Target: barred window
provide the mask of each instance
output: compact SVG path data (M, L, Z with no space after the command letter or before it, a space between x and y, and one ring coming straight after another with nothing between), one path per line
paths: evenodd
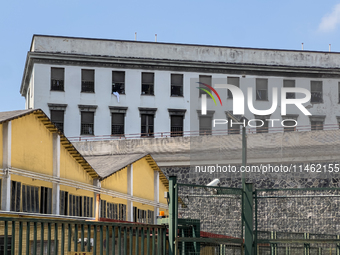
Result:
M154 115L152 114L141 114L141 136L144 137L153 137L154 135Z
M81 112L81 135L94 135L94 112Z
M40 213L45 214L51 214L52 212L52 189L50 188L44 187L40 187Z
M54 91L64 91L64 68L56 68L52 67L51 70L51 90Z
M120 94L125 94L125 72L123 71L113 71L112 74L112 93L114 92L118 92Z
M323 101L322 81L311 81L311 103L322 103Z
M144 95L154 95L154 73L144 73L143 71L142 76L142 90L141 94Z
M59 206L60 210L59 208L60 215L68 215L68 205L69 195L67 191L60 191L60 204Z
M212 133L212 117L210 116L200 116L199 119L199 134L202 135L211 135Z
M22 206L23 212L38 213L39 213L40 209L39 208L39 188L34 186L24 185L22 185Z
M178 96L183 96L183 74L171 74L171 96L175 97Z
M208 86L206 86L202 84L206 84L210 86L212 85L212 76L200 75L199 78L199 87L204 89L210 92L212 91L207 87ZM199 96L201 97L202 94L207 94L206 92L200 89L199 90Z
M51 122L56 125L58 129L62 132L64 132L64 111L62 110L51 110Z
M257 78L256 81L256 100L264 100L264 101L268 100L268 79L263 79Z
M233 85L237 87L240 87L240 78L238 77L227 77L227 83L231 85ZM233 96L230 90L228 90L228 98L231 99L233 98Z
M82 82L81 92L95 92L95 78L94 80L95 75L95 71L93 70L86 69L82 69L81 72L82 78L81 76Z
M114 135L124 135L124 125L125 113L112 113L112 125L111 134Z
M21 210L20 206L21 202L21 182L11 181L11 202L10 209L11 211L20 212Z
M183 116L179 116L173 115L171 117L171 137L179 136L183 136Z
M294 88L295 86L295 80L283 80L283 87L290 88ZM294 99L295 97L295 93L286 93L286 99Z

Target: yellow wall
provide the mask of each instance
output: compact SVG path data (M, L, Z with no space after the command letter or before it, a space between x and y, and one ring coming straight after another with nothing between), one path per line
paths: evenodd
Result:
M69 153L61 144L60 149L60 177L75 181L82 182L89 184L93 184L93 180L92 178L74 158Z
M38 119L34 114L30 114L12 121L12 134L11 161L11 167L52 175L53 169L52 161L53 157L52 134Z
M147 159L143 158L133 164L133 195L139 197L151 200L154 200L154 171L146 160Z
M127 194L127 168L122 169L124 170L119 171L107 178L102 181L101 182L101 187L103 188L112 190L126 194Z
M105 200L110 203L123 204L127 205L127 201L126 199L122 199L120 198L114 197L107 195L105 195L101 194L101 200Z
M94 197L94 193L90 191L80 189L76 189L78 188L68 186L60 185L60 190L62 191L66 191L70 194L80 196Z
M161 181L160 179L159 181L159 202L165 204L167 204L167 200L168 199L164 198L164 192L168 192L168 190Z
M14 181L21 182L22 185L26 185L39 187L41 186L51 188L53 187L53 183L52 182L37 180L30 178L17 175L13 174L11 176L11 181Z
M2 128L2 124L0 124L0 168L4 167L2 166L3 160L3 137Z
M146 210L149 210L154 211L154 207L149 205L141 204L143 203L133 202L133 206L138 208L139 209L148 211Z

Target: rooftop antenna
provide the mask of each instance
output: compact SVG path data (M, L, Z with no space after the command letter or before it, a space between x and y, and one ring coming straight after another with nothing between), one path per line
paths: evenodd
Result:
M304 43L302 43L302 50L304 50Z
M331 52L331 44L329 44L329 52Z
M135 41L137 41L137 32L135 32Z
M157 42L157 34L155 34L155 42Z

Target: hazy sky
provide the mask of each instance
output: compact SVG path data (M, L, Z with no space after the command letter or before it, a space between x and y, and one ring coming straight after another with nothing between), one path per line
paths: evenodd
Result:
M137 39L143 41L153 41L157 32L159 42L201 44L263 48L294 49L300 50L302 41L306 50L328 51L328 45L332 43L332 51L340 51L340 0L316 1L297 0L275 1L271 0L219 1L124 1L49 0L37 1L0 0L0 32L1 36L0 47L1 51L0 64L0 111L24 109L24 99L19 93L27 52L29 48L33 34L39 34L113 39L134 40L135 32L139 33Z

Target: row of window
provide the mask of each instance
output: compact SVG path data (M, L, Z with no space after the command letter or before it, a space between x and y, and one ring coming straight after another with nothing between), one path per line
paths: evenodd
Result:
M81 69L81 92L95 93L95 70L89 69ZM51 67L51 91L64 91L65 84L64 73L64 68L59 68ZM125 94L125 71L112 71L112 89L111 94L116 92L120 94ZM141 77L141 95L154 95L154 73L146 72L142 72ZM183 74L171 74L171 96L183 96Z
M87 112L83 111L85 112L81 112L81 116L80 135L94 135L94 112ZM125 113L111 113L111 135L118 135L116 136L124 135L125 123ZM146 137L150 136L152 137L154 133L154 114L150 113L141 114L141 136ZM171 136L183 136L183 122L184 116L171 115ZM51 120L63 133L64 127L64 110L51 110Z
M127 205L123 204L110 203L105 200L101 200L100 215L101 218L106 218L110 219L126 221L126 206Z
M81 69L81 92L95 92L95 70L91 69ZM64 68L59 68L51 67L51 90L56 91L64 91ZM154 73L148 72L141 72L141 95L154 95ZM112 93L117 92L120 94L125 94L125 71L112 71ZM256 78L256 100L263 101L268 101L268 79L262 78ZM171 80L170 84L171 88L171 96L183 96L183 74L171 74ZM311 81L311 85L310 89L311 93L311 103L323 103L323 96L322 81ZM203 87L210 92L212 91L201 84L212 85L212 76L204 75L199 76L200 87ZM227 77L227 83L235 86L240 87L240 77ZM295 87L295 80L287 80L283 80L283 87ZM295 98L295 93L287 93L287 99ZM232 94L228 89L228 98L232 100ZM200 95L206 93L204 90L199 90ZM340 82L339 84L339 103L340 101Z

